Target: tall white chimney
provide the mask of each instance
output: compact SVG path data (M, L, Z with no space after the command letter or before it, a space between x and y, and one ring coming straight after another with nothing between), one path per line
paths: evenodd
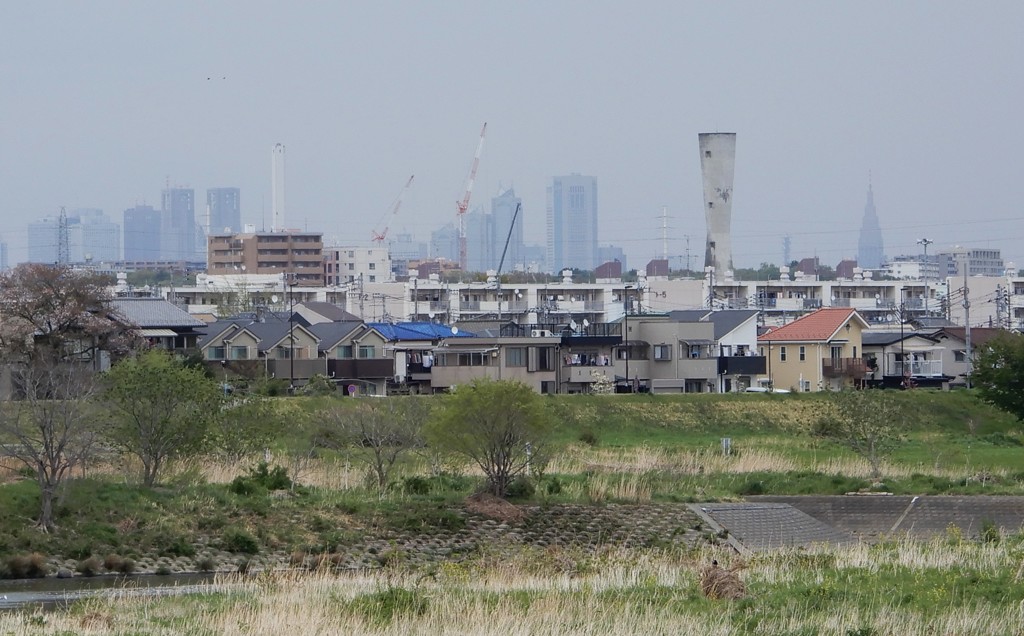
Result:
M285 146L278 142L272 149L272 221L271 232L278 232L283 230L285 210Z

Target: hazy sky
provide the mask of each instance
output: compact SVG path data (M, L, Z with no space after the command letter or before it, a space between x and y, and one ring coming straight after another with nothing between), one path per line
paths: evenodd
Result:
M671 257L683 255L688 234L694 266L700 266L705 235L697 143L699 132L738 133L733 216L734 258L737 267L782 261L782 236L791 235L793 258L817 254L827 265L855 255L870 171L887 254L918 253L917 238L932 238L931 253L955 245L1002 248L1004 257L1024 267L1024 41L1024 2L567 2L555 0L503 2L245 2L6 2L0 5L0 231L16 262L26 257L26 223L64 207L101 207L120 224L123 210L143 201L158 207L164 183L194 187L199 208L208 187L241 187L243 222L270 225L270 154L275 142L286 144L288 225L322 231L330 241L365 244L410 175L417 175L390 232L408 231L420 239L455 216L482 122L489 126L472 203L488 205L501 184L523 196L526 240L544 242L546 184L551 176L576 172L598 177L601 243L622 245L634 267L662 253L660 210L668 208Z

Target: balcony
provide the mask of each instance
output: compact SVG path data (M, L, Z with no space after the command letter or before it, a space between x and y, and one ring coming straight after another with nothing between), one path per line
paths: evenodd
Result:
M802 298L802 309L820 309L822 306L822 299L818 298Z
M718 359L718 375L761 375L766 373L766 357L762 356L720 356Z
M369 358L367 359L340 359L328 360L328 370L335 378L346 379L388 378L395 375L395 369L394 360L389 358Z
M913 377L937 377L942 375L942 360L917 360L905 362L895 361L894 370L895 375L900 376L909 375Z
M867 374L867 368L866 361L861 358L825 358L822 362L822 369L824 377L831 378L840 378L844 377L853 378L860 378Z

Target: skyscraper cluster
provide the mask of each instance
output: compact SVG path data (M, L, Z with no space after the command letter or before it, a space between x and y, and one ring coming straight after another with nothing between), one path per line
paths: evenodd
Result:
M167 188L162 192L160 209L143 203L124 210L122 224L118 224L98 209L76 209L66 213L66 223L57 215L47 216L28 225L28 258L29 262L52 263L62 260L61 244L66 241L68 263L128 261L140 262L165 261L205 262L207 249L206 241L207 227L213 232L241 232L240 189L228 187L208 189L205 214L196 215L194 190L189 188Z

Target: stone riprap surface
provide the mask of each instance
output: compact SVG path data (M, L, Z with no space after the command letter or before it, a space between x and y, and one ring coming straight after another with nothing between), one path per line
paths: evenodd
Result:
M723 503L691 504L691 509L705 520L708 525L728 533L727 539L740 552L760 551L786 547L805 547L817 544L845 544L857 541L851 533L835 528L788 504L767 502L763 503Z
M986 525L991 524L1007 533L1017 533L1024 525L1024 497L1008 496L941 496L838 495L834 496L766 496L748 497L750 501L758 503L786 503L827 524L865 540L874 540L885 536L906 535L916 538L926 538L946 533L953 526L966 536L978 537Z

